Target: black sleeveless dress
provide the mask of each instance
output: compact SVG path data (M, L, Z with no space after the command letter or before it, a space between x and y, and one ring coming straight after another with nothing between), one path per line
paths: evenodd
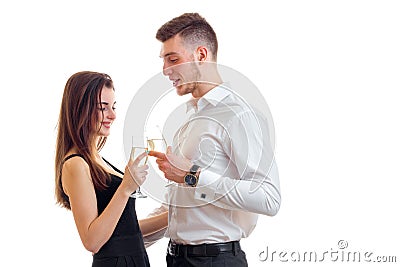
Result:
M142 235L139 226L136 214L134 198L129 198L126 206L117 224L111 237L96 254L93 255L93 262L92 267L108 267L121 266L131 267L135 266L140 267L150 266L147 254L145 249ZM98 214L101 214L109 203L114 194L121 183L122 179L115 175L111 174L111 181L105 190L95 190L97 201ZM110 165L114 170L123 175L123 173L107 161L104 159L106 163ZM70 158L82 155L74 154L67 157L64 162Z

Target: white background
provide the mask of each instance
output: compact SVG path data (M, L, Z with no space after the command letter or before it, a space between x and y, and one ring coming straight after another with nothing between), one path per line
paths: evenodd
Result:
M200 12L214 28L219 40L219 63L238 70L252 80L264 94L275 121L277 161L280 173L282 196L281 211L274 217L260 216L257 227L250 237L241 241L251 266L291 265L291 261L280 264L276 254L271 265L271 258L262 263L257 256L268 246L270 251L315 251L319 253L335 251L339 240L346 240L349 245L346 251L372 252L376 255L396 255L399 262L399 164L400 155L399 98L397 92L400 88L400 4L396 1L243 1L236 5L233 1L118 1L2 1L0 5L1 134L0 239L3 246L1 266L91 266L91 256L81 244L70 212L55 205L53 164L58 113L64 85L70 75L83 69L109 73L115 82L119 118L114 125L112 134L102 154L122 169L125 164L122 142L122 134L125 112L135 92L150 78L161 70L160 44L154 37L157 30L164 22L185 12ZM167 239L147 249L152 266L163 266ZM138 216L145 216L157 204L149 200L138 200L137 205ZM326 260L325 265L342 265ZM309 266L295 262L295 266Z

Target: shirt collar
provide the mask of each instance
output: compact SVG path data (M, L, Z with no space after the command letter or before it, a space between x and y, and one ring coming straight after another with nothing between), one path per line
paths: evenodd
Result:
M188 101L186 103L186 111L187 113L193 109L196 113L197 112L201 110L209 104L215 106L220 103L223 99L230 95L232 93L226 88L230 88L229 87L227 83L224 83L212 89L203 96L200 98L192 98Z

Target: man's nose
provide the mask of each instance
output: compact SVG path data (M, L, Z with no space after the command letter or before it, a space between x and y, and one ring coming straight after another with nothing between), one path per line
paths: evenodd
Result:
M163 66L163 75L168 76L172 74L172 69L168 64L164 63Z

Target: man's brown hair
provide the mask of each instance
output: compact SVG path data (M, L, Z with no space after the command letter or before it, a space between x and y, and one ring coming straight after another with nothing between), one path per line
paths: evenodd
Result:
M174 18L159 28L156 35L156 39L162 42L164 42L175 36L176 36L178 33L185 43L191 45L205 45L211 52L215 61L217 57L218 45L216 34L213 29L207 21L197 13L185 13L180 16Z

